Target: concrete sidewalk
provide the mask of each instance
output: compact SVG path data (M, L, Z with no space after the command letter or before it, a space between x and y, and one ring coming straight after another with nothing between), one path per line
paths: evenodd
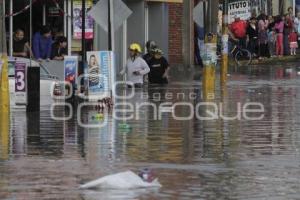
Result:
M262 60L254 59L252 61L251 65L262 65L279 64L289 62L300 62L300 53L295 56L284 56L280 57L266 58ZM229 65L231 66L235 66L236 64L233 58L229 58Z

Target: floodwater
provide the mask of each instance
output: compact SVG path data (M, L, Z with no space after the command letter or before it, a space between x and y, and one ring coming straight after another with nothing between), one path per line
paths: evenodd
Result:
M8 120L1 121L0 150L0 199L18 200L49 199L84 199L88 200L131 199L143 199L147 200L164 199L300 199L300 92L300 77L297 72L300 66L289 64L289 66L277 66L233 68L228 77L227 86L220 87L218 82L213 102L217 103L219 111L225 116L234 116L241 112L238 105L254 102L264 105L264 118L253 120L243 118L231 120L220 117L214 120L200 120L195 117L188 120L175 120L166 107L161 113L155 113L154 106L158 107L166 102L196 104L203 101L202 97L201 81L195 71L173 70L173 82L165 87L153 86L135 91L134 97L126 101L134 104L133 112L126 112L126 117L134 112L133 116L140 118L126 121L132 127L131 131L117 128L120 121L112 118L112 113L105 114L104 119L97 120L97 111L91 109L83 108L81 113L75 112L70 120L62 121L52 120L50 110L44 109L38 114L26 114L23 110L13 109L10 116L10 126L7 126ZM152 169L163 187L158 189L104 190L78 190L79 185L106 175L129 170L136 172L145 166ZM188 116L191 111L188 106L177 105L173 115L181 117ZM195 111L201 113L213 112L212 108L201 106ZM89 127L82 127L82 125L98 125L105 122L107 124L101 128ZM142 103L153 103L152 106L137 108ZM53 115L63 115L63 112L54 112ZM183 79L175 78L179 73Z

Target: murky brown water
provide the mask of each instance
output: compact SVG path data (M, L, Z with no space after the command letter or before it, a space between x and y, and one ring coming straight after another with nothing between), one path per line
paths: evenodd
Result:
M217 87L215 102L224 104L224 115L233 116L238 112L237 103L260 102L265 106L265 117L261 120L250 121L245 119L228 121L222 119L207 121L199 120L175 121L170 113L163 113L161 120L153 120L154 110L144 107L138 111L141 119L127 121L132 127L131 132L118 129L119 121L111 119L111 113L106 117L108 124L102 128L83 128L78 125L76 115L70 121L60 122L51 120L50 112L45 110L38 114L27 114L20 110L12 110L10 129L4 119L1 123L0 148L0 199L105 199L269 199L300 199L300 97L300 79L297 74L297 68L293 65L291 69L278 67L268 68L253 67L232 70L227 87ZM152 167L163 187L159 189L115 190L78 190L79 185L102 176L126 170L136 171L144 167ZM167 87L154 87L136 91L135 97L128 102L137 103L150 102L156 105L166 102L188 102L195 104L201 101L201 88L199 80L189 81L194 77L185 72L187 79L180 82L174 82ZM84 110L81 118L84 123L88 123L95 114L95 111ZM175 112L180 116L188 115L188 107L178 107ZM182 96L168 100L170 92L174 96L184 92L186 99ZM191 93L197 94L197 100L186 98ZM159 101L158 94L162 97ZM203 107L199 112L204 112ZM149 99L144 98L148 95Z

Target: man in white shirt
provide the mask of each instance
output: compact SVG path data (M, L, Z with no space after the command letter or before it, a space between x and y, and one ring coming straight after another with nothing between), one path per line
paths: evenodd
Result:
M126 82L128 86L141 87L143 86L143 76L149 73L150 71L150 69L148 65L144 59L140 57L140 55L142 52L140 44L134 43L130 45L129 49L130 53L130 57L127 61L125 68L121 71L121 75L127 74L126 75Z

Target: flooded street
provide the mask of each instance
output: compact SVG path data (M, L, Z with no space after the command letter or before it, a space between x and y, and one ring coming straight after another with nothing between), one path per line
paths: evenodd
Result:
M236 116L239 111L239 102L242 106L250 102L257 102L264 105L264 118L259 120L248 120L244 118L226 121L223 117L213 120L200 120L195 117L183 121L175 120L170 112L160 112L161 119L155 119L156 114L153 108L145 106L139 109L135 108L135 115L140 117L126 122L132 126L131 131L118 128L120 121L112 117L112 112L104 116L105 126L101 128L80 127L78 121L84 124L96 124L100 122L94 119L98 111L83 108L81 113L74 112L72 118L66 121L59 121L51 119L50 107L42 109L40 113L27 114L21 109L13 109L10 118L10 126L6 127L7 123L1 121L0 148L0 199L16 200L64 199L104 200L115 199L143 199L147 200L162 199L283 199L300 199L300 77L297 72L299 64L290 64L284 67L278 66L235 68L231 70L227 86L221 88L218 82L213 102L221 106L220 111L226 116ZM137 89L133 98L126 101L135 104L150 103L157 106L167 102L176 103L185 102L194 105L203 101L202 97L201 80L190 71L173 70L172 75L173 81L167 86L149 86L143 89ZM136 172L145 166L152 169L162 185L160 189L103 190L78 190L79 185L103 176L129 170ZM189 116L189 109L185 106L177 106L174 112L176 116ZM210 110L202 106L195 112L203 113ZM184 74L187 79L177 79L178 74Z

